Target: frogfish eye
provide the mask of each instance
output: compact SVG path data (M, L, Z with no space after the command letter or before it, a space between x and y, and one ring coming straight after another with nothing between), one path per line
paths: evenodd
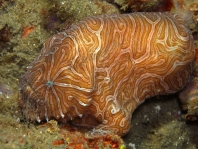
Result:
M46 84L47 87L49 87L53 86L53 81L47 81Z

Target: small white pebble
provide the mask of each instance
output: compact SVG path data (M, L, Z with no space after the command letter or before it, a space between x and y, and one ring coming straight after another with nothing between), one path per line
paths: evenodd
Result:
M18 118L15 120L19 123L20 122L20 118Z
M160 113L159 112L161 109L162 108L158 105L154 107L156 113Z
M135 144L131 143L130 143L127 145L133 149L136 149Z

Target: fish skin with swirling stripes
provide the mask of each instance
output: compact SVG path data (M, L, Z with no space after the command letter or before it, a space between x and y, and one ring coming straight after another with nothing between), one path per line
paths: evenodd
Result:
M112 133L122 136L126 134L129 130L131 125L131 117L133 112L137 106L144 102L145 99L158 95L165 95L174 93L180 91L189 81L193 68L193 62L195 54L193 39L191 34L180 17L176 14L164 13L141 13L121 14L97 16L87 18L72 26L63 32L58 33L47 40L44 45L39 56L28 66L27 71L22 77L20 81L21 98L19 100L19 104L24 114L27 119L40 121L45 120L56 119L62 122L72 121L76 125L85 126L89 126L93 128L86 136L99 136Z

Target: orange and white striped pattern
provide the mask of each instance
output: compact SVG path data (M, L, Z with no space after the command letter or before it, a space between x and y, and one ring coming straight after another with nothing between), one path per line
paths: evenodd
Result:
M90 135L99 135L107 133L115 133L119 135L123 135L127 133L130 128L131 118L132 113L136 107L146 99L154 96L174 93L182 89L188 83L192 70L192 64L195 54L192 36L190 32L179 17L175 15L167 13L131 13L133 14L112 15L108 16L106 15L87 18L72 26L65 31L57 34L48 39L45 43L40 55L36 59L28 68L28 70L22 78L20 84L22 96L20 102L22 108L24 113L29 119L38 121L46 119L47 120L53 118L68 121L72 119L73 123L95 127L90 133Z

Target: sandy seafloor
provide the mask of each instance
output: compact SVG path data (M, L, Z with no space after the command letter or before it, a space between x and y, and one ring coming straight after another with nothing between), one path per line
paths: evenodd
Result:
M102 14L120 13L117 5L98 0L58 0L45 0L41 1L37 0L0 0L0 149L9 149L13 148L20 149L41 149L45 148L48 149L53 148L58 149L73 148L68 146L69 142L76 139L79 140L85 130L82 130L68 126L57 125L56 121L50 121L48 124L44 123L40 124L25 122L18 107L18 83L21 75L25 73L26 68L31 61L33 61L40 51L45 40L58 31L62 30L71 24L76 22L84 17ZM167 96L162 96L150 99L138 107L135 111L132 118L132 126L130 132L122 138L127 149L194 149L198 148L198 122L186 122L178 99L177 94ZM80 146L75 146L75 148L92 148L82 141L81 144L84 143L84 147ZM100 142L101 144L99 148L113 148ZM124 148L121 145L119 148ZM71 134L73 138L70 137Z

